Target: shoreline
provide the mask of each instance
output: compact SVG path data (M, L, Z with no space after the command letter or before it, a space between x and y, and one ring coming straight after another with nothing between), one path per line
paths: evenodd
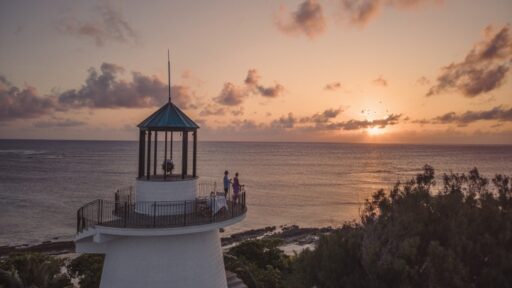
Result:
M247 230L233 234L229 236L221 237L221 244L222 248L227 248L243 241L255 239L260 239L279 238L283 240L283 250L287 250L285 246L290 245L298 246L299 251L302 246L309 247L317 241L320 235L330 233L337 229L330 226L324 227L300 227L297 225L282 225L280 226L269 226L261 228ZM14 253L38 252L52 255L75 254L75 243L70 239L65 241L46 241L33 245L24 244L9 246L11 245L0 246L0 257L4 257Z

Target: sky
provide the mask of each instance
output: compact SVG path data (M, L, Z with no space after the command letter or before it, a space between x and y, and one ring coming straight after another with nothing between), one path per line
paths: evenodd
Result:
M512 2L508 0L412 0L197 1L0 1L0 139L52 139L137 140L138 132L136 125L167 101L167 53L170 49L172 101L200 125L199 139L215 141L291 141L369 143L464 144L512 144Z

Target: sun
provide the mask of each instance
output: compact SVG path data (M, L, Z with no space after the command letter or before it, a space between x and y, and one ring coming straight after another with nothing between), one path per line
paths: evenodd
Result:
M385 132L384 130L386 129L382 128L379 127L375 126L373 126L375 127L371 127L367 129L368 134L372 136L380 135L384 133Z

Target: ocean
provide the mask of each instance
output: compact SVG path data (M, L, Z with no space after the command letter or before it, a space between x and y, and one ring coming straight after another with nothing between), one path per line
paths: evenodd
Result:
M246 220L227 229L226 234L273 225L289 225L294 224L304 227L339 226L344 222L358 220L361 203L379 188L389 189L397 180L406 181L421 171L425 163L435 167L438 176L445 172L467 172L476 166L483 175L490 177L497 173L512 175L512 146L430 145L333 144L329 143L290 143L198 142L198 175L206 181L216 181L220 185L224 170L229 170L232 176L238 171L241 184L246 185L248 212ZM138 143L133 141L57 141L35 140L0 140L0 245L36 244L43 241L72 239L75 232L76 210L84 204L97 198L112 199L114 191L118 188L133 185L137 172ZM177 149L174 158L181 152Z

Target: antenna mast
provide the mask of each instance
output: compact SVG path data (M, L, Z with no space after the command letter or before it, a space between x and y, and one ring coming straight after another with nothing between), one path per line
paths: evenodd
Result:
M168 102L171 103L171 91L170 74L170 52L168 48Z

